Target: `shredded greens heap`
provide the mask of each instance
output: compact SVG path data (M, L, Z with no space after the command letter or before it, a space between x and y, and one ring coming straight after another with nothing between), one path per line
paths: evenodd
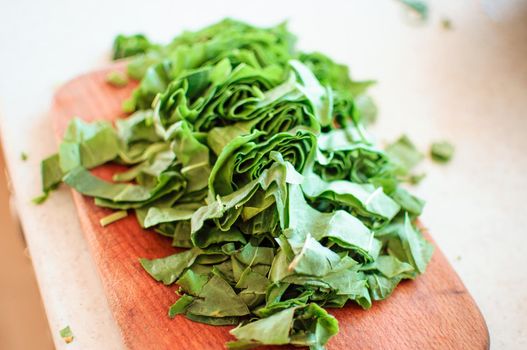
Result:
M43 188L46 194L62 182L93 198L98 206L120 210L100 222L106 225L125 216L127 210L134 211L140 225L170 238L173 246L186 249L172 255L151 260L141 259L142 266L157 282L180 285L179 296L168 311L169 318L181 314L191 320L214 325L239 325L230 332L238 339L227 344L230 349L246 349L265 344L291 344L320 350L338 331L338 322L324 308L342 308L349 300L368 310L374 301L386 299L402 279L412 279L424 272L433 250L414 223L424 204L400 186L411 179L410 171L420 157L409 140L402 138L383 152L370 141L364 126L375 119L375 107L365 91L373 83L351 81L348 68L319 53L304 53L294 48L295 39L282 24L265 30L228 19L196 32L185 32L165 46L152 43L142 35L116 37L114 59L132 56L128 66L128 76L141 82L123 106L131 115L112 124L104 121L88 123L73 118L57 153L42 162ZM115 175L112 183L93 176L88 170L110 161L130 166L128 170Z

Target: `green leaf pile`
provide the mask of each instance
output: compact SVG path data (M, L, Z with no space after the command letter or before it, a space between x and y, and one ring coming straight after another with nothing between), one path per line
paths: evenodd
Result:
M366 92L372 81L356 82L349 78L348 68L319 53L302 53L294 47L295 39L283 24L266 30L228 19L196 32L185 32L166 45L153 44L142 35L116 38L114 58L130 57L128 76L141 81L123 107L132 114L112 125L106 122L86 123L79 119L72 120L57 153L42 162L44 194L63 182L95 200L96 205L119 211L101 223L106 225L126 215L123 211L133 210L140 225L170 238L174 247L187 248L167 257L140 260L143 267L154 279L167 285L177 283L181 290L168 311L169 318L181 314L193 321L216 325L239 325L230 332L237 340L227 343L230 349L245 349L265 344L291 344L320 350L338 331L338 322L323 308L340 308L352 301L368 310L374 301L386 299L402 279L412 279L424 272L433 250L414 223L424 204L401 186L420 157L408 139L400 140L385 152L372 143L364 127L375 119L375 107ZM89 169L112 161L129 166L128 170L115 175L112 183L93 176Z

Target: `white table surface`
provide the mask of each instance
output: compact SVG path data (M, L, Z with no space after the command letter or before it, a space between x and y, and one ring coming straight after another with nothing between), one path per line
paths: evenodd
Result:
M478 1L433 1L429 23L424 26L409 25L397 4L391 0L335 1L141 1L60 1L0 0L0 129L15 194L15 202L27 239L52 332L58 349L119 349L123 347L117 328L109 310L96 269L80 230L69 191L62 187L42 206L33 206L29 200L39 193L39 160L54 151L54 139L47 111L55 88L77 74L104 65L113 36L121 32L130 33L141 31L160 41L166 41L183 29L195 29L226 16L230 16L266 26L289 18L290 29L300 36L299 46L307 50L320 50L351 66L355 78L376 78L379 82L374 91L381 113L374 131L380 141L390 140L405 132L424 150L436 139L450 139L457 148L454 160L445 166L426 161L422 168L429 174L415 191L428 201L423 219L437 242L462 278L483 312L489 327L492 347L496 349L527 349L527 250L525 246L527 221L526 199L527 143L527 8L525 0L484 0L485 12ZM77 337L67 348L57 331L69 324ZM439 23L443 15L451 19L454 29L446 32ZM20 152L29 153L28 162L20 161Z

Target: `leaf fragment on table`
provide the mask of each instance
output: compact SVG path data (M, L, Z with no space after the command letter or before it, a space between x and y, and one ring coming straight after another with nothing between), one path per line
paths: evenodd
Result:
M68 345L70 343L74 340L74 336L71 330L70 326L67 326L59 331L60 335Z
M299 306L286 309L268 317L242 325L230 331L238 340L226 344L229 349L248 349L266 344L277 345L292 344L296 346L308 346L312 349L323 349L328 340L338 332L338 324L336 319L315 303L311 303L305 306Z
M201 250L197 248L191 249L183 252L174 254L168 257L150 260L148 259L140 259L140 262L143 267L152 277L158 281L161 281L165 284L171 284L182 275L185 270L193 264L197 257L201 254Z
M433 142L430 149L430 154L433 160L443 163L450 161L454 154L455 150L454 146L450 142L446 141Z

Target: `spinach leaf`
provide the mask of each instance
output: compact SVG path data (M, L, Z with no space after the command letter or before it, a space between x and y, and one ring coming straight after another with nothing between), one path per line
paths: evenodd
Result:
M399 204L384 193L382 187L376 187L370 184L358 184L347 181L338 181L326 182L314 174L310 174L303 183L302 188L306 196L313 200L320 200L332 202L339 206L349 207L349 211L355 210L356 215L365 216L369 216L376 220L388 222L399 212L400 208Z
M370 261L375 259L380 249L380 243L373 237L373 233L358 219L347 212L343 210L337 210L331 213L322 213L311 207L306 202L301 189L298 185L290 185L288 218L289 222L289 226L297 237L299 233L310 233L316 240L328 239L337 245L343 248L350 249L361 256L365 260Z
M119 150L119 142L115 131L111 124L104 121L100 121L90 124L85 122L75 117L69 124L63 137L63 141L59 147L60 165L63 172L67 172L79 166L90 169L112 160L117 157Z
M336 319L334 318L316 304L312 303L305 306L295 307L283 310L273 315L238 327L229 332L239 340L227 343L228 349L246 349L266 344L278 345L291 344L298 346L308 346L313 349L321 349L327 342L330 338L338 332L338 325Z

